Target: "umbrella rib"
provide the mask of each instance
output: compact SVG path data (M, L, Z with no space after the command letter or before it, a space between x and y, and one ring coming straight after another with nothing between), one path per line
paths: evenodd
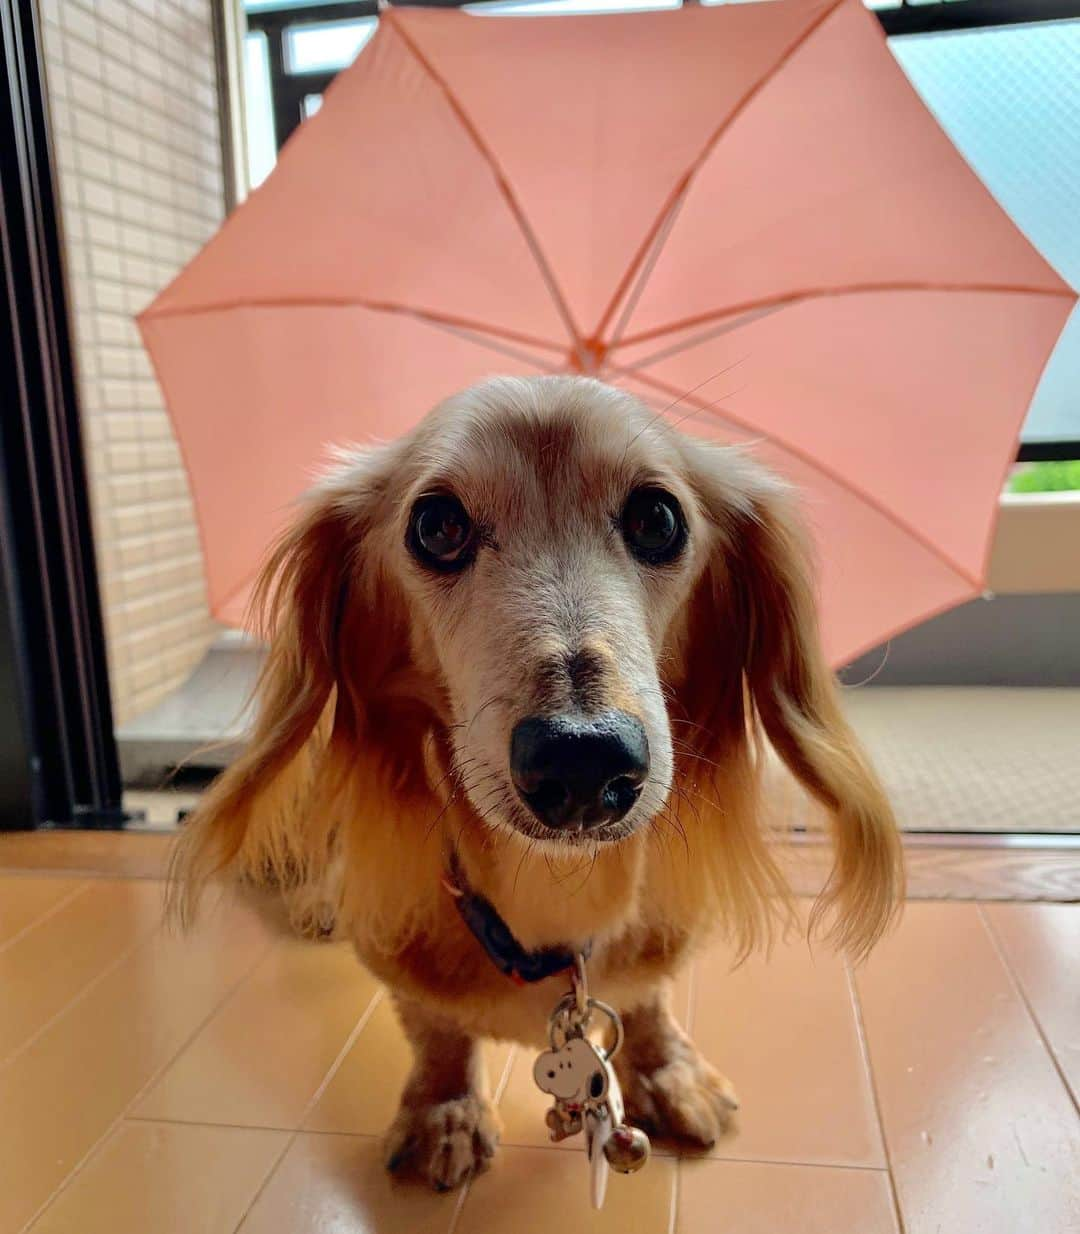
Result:
M665 221L688 191L694 176L712 152L722 137L748 106L824 23L847 0L835 0L804 28L760 78L750 85L729 113L712 132L685 172L676 183L624 272L592 336L600 339L645 259L652 253L645 279L655 266L670 230L655 244ZM644 281L635 294L635 301L644 287Z
M558 374L564 371L560 365L548 363L524 351L498 342L492 336L485 336L475 331L446 323L431 321L431 325L489 350L516 360L521 361L542 372L550 374Z
M923 533L873 495L800 447L787 441L783 437L769 433L768 439L830 481L850 493L858 500L873 509L934 556L949 569L977 591L983 590L983 581L961 565ZM714 417L728 419L732 424L762 436L761 426L724 407L719 414L713 406L691 394L681 394L678 389L630 366L611 366L613 370L675 399L679 402L689 403L698 410Z
M489 324L387 301L372 300L356 296L325 297L274 297L258 299L243 297L203 305L157 308L152 306L140 315L140 320L152 321L172 317L195 316L217 312L253 308L337 308L360 307L374 311L413 317L428 324L484 335L539 348L562 356L566 349L551 341Z
M448 82L425 55L399 22L395 10L390 6L382 19L392 23L393 27L418 63L444 95L449 106L477 150L489 166L498 189L522 233L566 330L580 362L584 368L587 360L582 343L582 336L552 268L540 245L537 236L493 151L484 140L476 126Z
M785 305L775 305L747 311L732 319L723 319L720 323L681 342L675 343L642 357L634 357L634 363L637 368L645 368L705 342L742 328L760 319L783 311Z
M883 292L928 291L946 293L978 293L1034 295L1075 298L1075 293L1064 284L1058 289L1002 283L929 282L906 280L893 280L824 288L795 292L782 292L691 316L623 338L618 346L624 348L676 333L681 330L746 314L760 315L761 310L780 309L816 299ZM694 345L710 336L710 332L662 353L666 356Z
M626 300L606 347L609 352L617 348L620 340L644 291L655 265L674 226L686 196L689 185L688 180L684 189L671 204L657 232L648 257Z

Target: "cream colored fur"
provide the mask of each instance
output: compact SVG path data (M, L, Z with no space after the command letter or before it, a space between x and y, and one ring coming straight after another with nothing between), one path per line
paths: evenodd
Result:
M842 716L819 642L810 561L789 491L743 453L686 437L624 393L583 378L497 379L447 400L401 442L345 452L309 497L265 567L255 603L270 650L259 688L259 717L249 747L210 790L185 830L176 858L175 904L190 919L206 881L222 876L277 884L305 929L336 929L397 995L419 1061L392 1136L391 1160L411 1163L436 1186L451 1186L488 1161L496 1124L476 1075L475 1041L484 1035L538 1041L563 982L518 989L498 973L461 923L441 883L447 846L456 846L471 883L491 900L526 947L593 941L590 975L596 991L628 1013L628 1057L654 1059L630 1091L632 1110L667 1131L706 1140L717 1133L734 1102L729 1087L698 1058L663 1008L663 989L686 955L714 930L724 931L744 954L792 920L788 892L771 850L760 753L769 742L827 814L837 856L832 877L813 924L856 955L865 954L888 924L902 891L900 852L890 806ZM540 828L515 795L507 766L510 730L521 716L565 708L568 694L558 666L583 649L599 664L605 705L631 712L645 725L653 759L643 795L610 841L564 840ZM413 501L431 491L453 491L487 536L472 565L451 578L423 570L405 548ZM628 493L642 482L662 486L679 498L690 532L683 557L663 570L643 566L626 551L615 525Z

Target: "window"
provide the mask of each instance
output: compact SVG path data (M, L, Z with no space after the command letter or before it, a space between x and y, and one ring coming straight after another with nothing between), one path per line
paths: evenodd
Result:
M272 168L276 153L300 123L318 112L323 92L338 71L352 63L375 32L378 22L375 0L358 3L353 0L293 0L288 4L277 0L246 0L247 31L244 41L244 95L246 116L249 187L257 187Z
M367 17L358 19L316 23L302 23L286 28L284 42L284 60L286 72L290 75L335 72L349 65L373 34L377 25L377 17Z
M1076 105L1075 85L1080 79L1080 19L897 37L889 41L894 55L956 146L1033 244L1068 282L1080 287L1080 230L1076 225L1080 188L1080 109ZM1074 312L1039 385L1023 433L1026 457L1037 458L1053 452L1054 443L1072 443L1065 448L1080 456L1080 312Z
M278 148L274 131L271 83L267 38L262 32L252 31L245 36L243 47L244 59L244 95L246 118L246 140L249 184L254 187L261 183L273 168Z

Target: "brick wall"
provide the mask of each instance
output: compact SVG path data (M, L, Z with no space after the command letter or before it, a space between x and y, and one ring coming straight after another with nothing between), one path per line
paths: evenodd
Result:
M119 724L148 708L184 680L216 631L207 611L200 548L186 476L164 404L132 319L210 237L223 216L223 182L210 0L39 0L73 311L78 368L115 712Z

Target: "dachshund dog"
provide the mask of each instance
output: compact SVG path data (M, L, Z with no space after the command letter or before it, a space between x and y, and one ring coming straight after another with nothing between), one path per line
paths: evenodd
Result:
M281 887L298 923L351 938L364 964L388 986L416 1058L388 1139L388 1166L408 1166L441 1190L484 1168L499 1138L478 1048L484 1037L543 1043L549 1012L568 986L565 975L515 983L500 969L455 897L485 906L524 953L589 950L590 989L622 1013L626 1043L617 1060L629 1122L696 1144L712 1144L736 1103L730 1084L702 1058L670 1013L670 979L702 940L721 929L743 956L791 919L791 896L769 840L761 769L766 749L774 751L825 813L836 859L810 925L846 951L863 955L887 927L903 891L900 847L889 803L843 717L819 640L810 558L787 487L739 450L688 437L626 393L582 377L496 378L443 402L404 439L339 454L269 558L254 596L269 649L257 690L259 711L248 747L209 790L185 828L176 856L174 906L189 921L207 882L228 876Z

